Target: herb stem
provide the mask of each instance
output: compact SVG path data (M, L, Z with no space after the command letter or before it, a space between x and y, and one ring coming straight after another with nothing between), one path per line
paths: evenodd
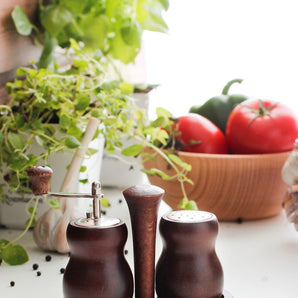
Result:
M177 178L181 186L181 190L184 198L188 200L188 198L185 190L185 186L184 184L185 182L183 177L185 176L184 171L185 170L180 171L177 167L174 162L172 162L170 158L160 149L151 143L147 143L147 140L145 140L145 146L150 148L151 149L152 149L163 158L164 158L167 163L172 167L177 174L172 179ZM144 141L141 137L137 136L134 138L141 142Z
M39 200L39 197L36 197L36 201L33 208L32 213L28 222L24 231L20 234L14 239L9 242L4 248L5 248L10 245L16 242L24 236L27 232L31 226L31 225L33 221L38 204Z

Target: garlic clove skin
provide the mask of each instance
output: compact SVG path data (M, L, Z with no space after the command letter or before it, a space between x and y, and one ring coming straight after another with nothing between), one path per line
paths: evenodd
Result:
M53 237L57 228L63 216L63 214L60 209L55 209L51 208L46 212L39 218L35 227L33 231L33 236L34 240L38 246L39 247L44 250L55 251L55 244L53 240Z
M294 150L291 153L289 157L285 163L282 169L281 175L284 182L289 185L293 185L298 184L298 139L296 139L295 144Z

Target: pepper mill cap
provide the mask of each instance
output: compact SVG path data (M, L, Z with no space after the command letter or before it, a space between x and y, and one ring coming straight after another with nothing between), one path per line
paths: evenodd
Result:
M194 210L180 210L176 211L172 211L163 216L164 219L175 222L188 223L196 223L209 221L217 218L216 217L213 213L212 213L204 211Z
M99 221L94 221L94 219L82 218L80 218L74 221L74 225L81 227L90 228L107 228L115 226L122 222L121 221L121 220L117 218L107 217L101 217L97 220Z

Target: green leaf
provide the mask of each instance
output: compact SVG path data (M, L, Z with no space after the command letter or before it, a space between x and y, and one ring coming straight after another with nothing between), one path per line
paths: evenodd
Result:
M32 30L34 27L30 21L24 10L20 6L16 5L18 6L15 6L13 11L12 14L12 18L15 26L18 33L22 35L27 36L31 34Z
M1 143L4 139L3 134L0 130L0 141Z
M143 29L146 30L161 32L166 33L168 32L168 27L164 20L163 19L162 15L163 7L160 3L155 3L155 5L150 5L148 2L144 1L138 1L137 8L137 18Z
M120 89L123 94L129 95L133 93L133 86L131 84L123 82L122 84L121 82Z
M60 205L58 200L56 199L51 199L47 201L49 202L48 203L50 207L56 209L60 209Z
M161 3L165 10L168 10L169 8L169 0L159 0L160 4Z
M134 62L135 58L139 52L141 47L141 38L139 41L132 44L127 44L123 39L121 33L119 29L117 29L116 28L114 37L110 39L110 52L113 58L121 60L123 63L127 64L131 62Z
M82 72L88 68L89 64L86 60L76 59L73 60L73 65L81 71L79 72Z
M16 75L19 76L23 76L27 74L28 70L28 68L24 67L19 67L16 72Z
M59 124L61 128L66 129L68 128L71 123L71 117L70 119L69 115L65 114L62 114L59 119Z
M77 102L75 106L76 110L80 111L84 111L89 107L90 101L90 97L88 95L84 94L80 94L77 98Z
M73 16L71 12L65 7L61 5L47 5L43 11L41 13L41 20L42 24L49 34L53 37L57 37L64 27L68 24L73 21Z
M9 243L9 241L5 239L0 239L0 250Z
M97 118L99 118L101 115L102 114L100 110L98 109L93 109L91 112L91 116Z
M80 168L80 172L83 172L81 173L86 172L87 168L86 166L81 166Z
M32 220L30 227L31 228L35 227L37 223L35 216ZM25 225L27 227L30 221L30 218L26 220Z
M21 114L17 114L15 115L16 127L18 129L22 129L22 128L24 129L25 124L25 120L23 116Z
M180 202L178 206L178 208L186 209L185 208L185 207L188 203L189 201L185 196Z
M67 133L68 135L76 137L78 139L80 139L82 135L82 132L80 128L75 125L70 125L68 129L67 128Z
M81 143L73 136L68 136L65 140L65 142L64 142L66 146L67 147L71 149L80 147L81 145Z
M142 30L139 24L136 20L132 19L129 20L125 21L124 22L120 30L122 38L125 43L129 45L138 45L141 39L142 34Z
M198 210L198 208L196 202L192 200L190 200L190 202L189 200L185 206L185 210Z
M24 147L24 143L20 135L12 132L9 132L8 135L8 140L11 145L14 149L22 150Z
M156 115L160 117L170 118L172 115L169 111L163 108L159 107L156 109Z
M90 148L88 148L86 152L87 157L88 156L91 156L98 152L98 149Z
M167 145L167 140L168 142L169 137L168 133L163 129L161 129L160 131L159 129L157 136L157 140L160 142L165 146Z
M101 206L105 207L109 207L110 205L110 204L107 198L103 197L105 198L103 198L100 200Z
M87 0L81 1L83 0L60 0L59 2L70 10L78 14L79 14L83 13L86 7L86 3L91 2Z
M179 156L173 154L169 154L168 156L170 159L171 160L175 163L188 171L191 171L192 167L191 165L187 163L182 161L179 157Z
M35 136L35 139L36 141L41 147L46 148L47 148L47 139L46 141L43 137L39 136Z
M171 180L174 178L166 174L160 170L155 168L152 168L148 170L143 170L143 172L144 172L148 175L152 176L157 175L163 179L164 180Z
M130 146L125 148L121 151L121 154L125 156L136 156L140 154L143 149L143 146L140 144L134 144Z
M17 171L24 167L27 163L28 159L23 156L19 156L11 154L11 155L8 156L6 161L8 166L9 166L15 171Z
M106 39L109 29L109 22L108 18L104 15L88 14L90 15L85 16L81 18L78 24L83 33L81 36L81 40L89 47L92 49L99 49L103 50L106 48L107 44L107 39Z
M27 209L30 215L31 214L32 216L33 212L34 212L34 215L35 217L37 214L36 210L34 211L34 207L32 206L31 206Z
M2 258L7 264L12 265L20 265L26 263L29 259L28 255L25 249L20 245L18 244L14 244L16 245L9 245L5 248L3 249L2 254Z
M148 159L152 161L155 161L154 156L151 154L145 152L143 153L142 154L142 158L144 159Z
M156 128L160 127L164 127L168 122L168 118L163 116L159 116L158 118L151 122L151 126Z
M80 179L79 182L83 184L87 184L88 182L88 178L84 179Z

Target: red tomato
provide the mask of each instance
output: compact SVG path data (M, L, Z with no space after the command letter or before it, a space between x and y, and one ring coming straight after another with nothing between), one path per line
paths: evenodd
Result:
M185 116L180 116L176 125L176 129L181 133L177 138L182 144L184 148L184 151L189 152L205 153L222 154L228 153L225 137L219 128L206 118L200 115L191 113Z
M226 127L226 138L228 146L232 153L241 154L248 154L271 153L289 151L293 149L295 140L298 136L298 122L297 117L293 111L283 104L268 100L249 99L236 106L231 113L228 119Z

